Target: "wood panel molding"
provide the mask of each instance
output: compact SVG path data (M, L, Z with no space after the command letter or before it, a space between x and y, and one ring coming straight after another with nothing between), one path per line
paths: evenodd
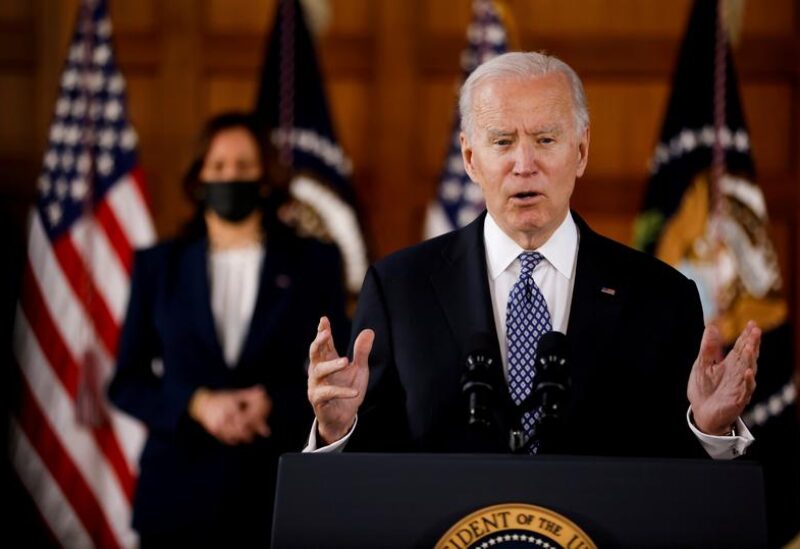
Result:
M262 65L264 58L267 37L263 35L230 33L213 33L204 35L202 41L203 54L201 58L203 69L206 73L249 73L256 74ZM350 77L372 79L374 67L370 56L364 54L375 49L374 37L363 35L339 35L325 36L317 48L326 72L337 77Z
M629 79L634 78L670 78L679 52L679 41L665 38L615 37L589 37L562 39L550 37L539 37L530 34L520 37L524 48L549 52L568 62L583 78L596 77ZM784 77L789 79L800 73L800 43L797 37L791 38L745 37L740 46L734 53L739 74L742 78ZM417 49L417 63L422 74L429 76L457 74L459 69L457 62L466 42L463 34L448 33L444 34L429 34L421 37Z

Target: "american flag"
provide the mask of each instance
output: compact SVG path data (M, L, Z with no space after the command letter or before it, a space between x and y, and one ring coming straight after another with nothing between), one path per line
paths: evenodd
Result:
M443 168L436 200L429 206L425 220L424 237L430 238L464 226L473 220L484 210L483 194L477 184L471 181L464 168L460 148L460 115L456 104L453 120L450 144ZM508 35L496 2L492 0L473 0L473 16L467 32L468 44L461 57L461 65L463 72L462 83L477 66L507 51L508 47Z
M64 68L38 187L37 203L31 214L23 287L15 319L14 352L20 371L20 407L11 423L11 459L21 480L32 497L53 537L64 547L132 547L138 542L130 526L131 504L137 472L136 463L144 435L143 426L105 405L105 383L113 369L120 325L126 309L134 248L152 243L155 237L142 173L137 166L137 135L127 119L125 82L114 61L111 39L112 30L105 0L83 0Z

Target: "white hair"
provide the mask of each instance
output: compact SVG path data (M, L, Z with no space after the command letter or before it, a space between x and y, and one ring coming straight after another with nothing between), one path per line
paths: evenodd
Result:
M461 129L471 141L474 128L473 112L473 94L480 84L487 80L512 77L521 79L539 77L554 73L560 73L566 76L570 85L577 131L580 136L589 125L589 116L586 98L582 83L576 72L568 65L556 57L538 52L509 52L498 56L480 65L470 74L461 87L459 99L459 107L461 122Z

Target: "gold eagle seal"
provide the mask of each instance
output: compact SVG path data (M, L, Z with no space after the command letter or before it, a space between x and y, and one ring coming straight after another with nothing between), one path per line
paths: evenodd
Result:
M596 549L596 545L578 526L568 519L552 511L542 507L525 504L512 503L496 505L483 508L470 514L451 527L438 541L435 549L495 549L528 546L539 549Z

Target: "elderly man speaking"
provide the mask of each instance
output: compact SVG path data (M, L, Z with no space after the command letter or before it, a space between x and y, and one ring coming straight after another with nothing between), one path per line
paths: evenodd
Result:
M587 166L590 141L589 118L582 83L571 67L554 57L538 53L511 52L480 65L463 84L460 97L462 155L466 171L485 193L486 211L467 227L393 254L369 268L355 315L351 360L334 349L329 320L323 317L310 350L308 394L317 416L306 451L329 450L442 452L485 451L488 447L476 440L463 387L466 356L479 345L486 356L493 356L480 381L491 390L491 417L523 441L522 450L531 454L546 451L537 438L538 414L525 405L542 372L536 348L543 333L564 332L569 353L569 391L559 417L557 453L582 455L692 457L706 453L715 458L731 458L743 453L753 438L738 417L753 393L761 332L751 321L726 357L722 356L720 333L712 326L705 328L696 285L668 265L596 234L570 206L572 192ZM490 450L509 451L508 445L499 444Z

